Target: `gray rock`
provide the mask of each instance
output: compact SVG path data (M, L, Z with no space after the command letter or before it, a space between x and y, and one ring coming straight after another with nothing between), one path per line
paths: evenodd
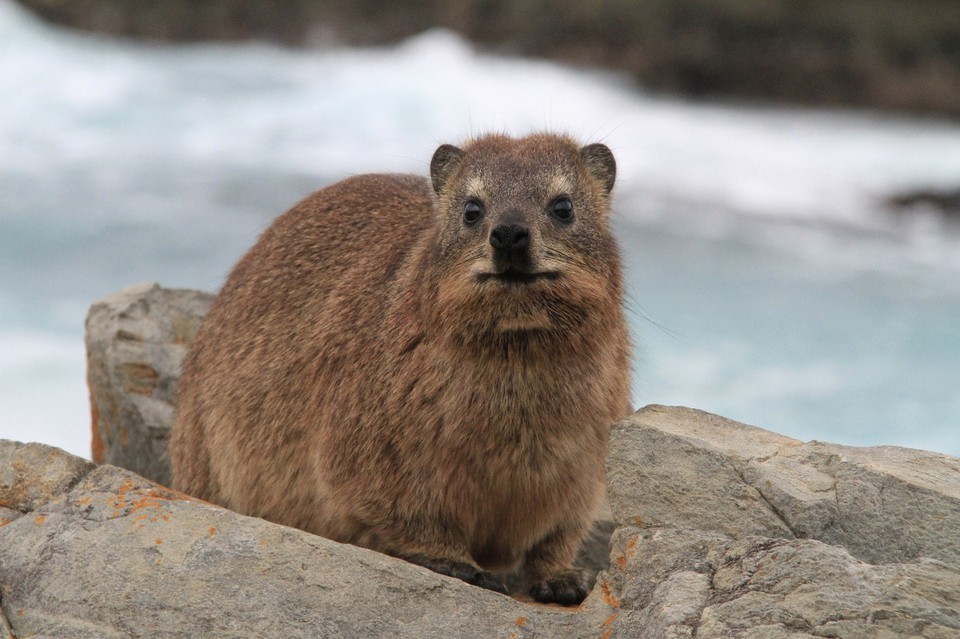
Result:
M959 637L960 629L960 567L928 559L879 566L860 561L844 549L813 540L779 539L746 536L738 541L723 534L687 529L622 527L613 536L610 570L602 575L584 606L586 615L607 624L613 636L625 638L697 637L701 639L739 638L874 637Z
M92 415L92 457L95 462L116 464L168 485L170 478L166 449L176 401L176 392L183 358L212 300L212 295L198 291L166 289L152 283L134 286L106 297L93 304L86 319L86 339L88 374Z
M40 444L25 444L14 442L5 442L3 461L0 465L0 507L6 515L0 514L7 523L18 517L23 513L34 510L67 490L95 466L89 462L69 454L57 448Z
M768 459L752 459L743 471L745 479L756 486L798 536L816 539L846 548L856 557L872 563L901 562L926 557L960 565L960 459L936 453L895 447L857 448L815 442L786 448Z
M960 565L960 459L936 453L893 447L857 448L815 442L805 443L692 409L649 406L613 427L608 467L609 494L615 520L622 525L691 527L726 534L738 539L748 535L814 539L846 548L854 557L873 563L903 562L925 557Z
M743 480L737 466L724 449L709 445L695 436L672 432L670 428L710 429L717 426L717 439L733 443L732 436L746 439L757 452L768 452L778 436L755 428L743 435L720 418L692 411L682 417L672 409L648 407L613 427L607 465L609 496L614 518L620 525L697 527L736 536L753 534L774 537L793 537L793 533L757 490Z
M50 491L21 501L23 481L0 487L0 502L24 505L23 515L0 527L0 587L3 609L15 636L95 638L110 637L364 637L576 637L581 615L528 604L445 577L406 562L254 518L245 517L173 491L112 465L96 467L58 451L69 463L50 466L40 475ZM24 465L51 454L49 447L0 441L0 467Z
M775 538L700 529L695 519L681 526L620 527L612 539L610 565L580 610L564 611L535 606L466 585L399 560L231 512L174 492L118 467L94 465L47 446L0 441L0 502L8 515L0 525L0 589L3 613L14 636L126 637L130 636L287 637L692 637L960 637L960 567L928 558L876 565L858 559L842 547L813 540ZM872 469L885 478L883 457Z

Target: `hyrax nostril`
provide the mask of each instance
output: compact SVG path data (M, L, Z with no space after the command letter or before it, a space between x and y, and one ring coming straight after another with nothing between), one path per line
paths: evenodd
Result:
M514 223L503 223L496 226L492 231L490 237L490 243L496 250L506 252L518 252L528 248L530 241L530 235L529 230L525 225Z

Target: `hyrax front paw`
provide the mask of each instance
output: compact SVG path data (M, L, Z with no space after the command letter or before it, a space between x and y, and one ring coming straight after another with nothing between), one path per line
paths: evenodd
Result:
M474 573L466 577L459 577L466 582L473 585L503 594L508 595L509 592L506 586L487 571L480 570L472 572Z
M505 585L488 572L468 563L448 559L427 557L423 555L405 556L404 559L425 567L435 572L457 578L469 584L504 594L509 594Z
M530 590L531 596L537 601L543 603L556 603L567 606L580 604L587 596L587 587L582 575L577 571L568 571L534 583Z

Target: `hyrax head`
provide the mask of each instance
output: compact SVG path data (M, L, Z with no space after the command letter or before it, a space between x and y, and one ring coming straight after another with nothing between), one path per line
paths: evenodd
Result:
M436 196L439 260L444 266L442 297L453 304L471 303L480 318L500 330L557 328L560 315L581 304L601 304L613 296L619 304L620 272L616 246L609 232L609 202L616 171L613 155L604 144L581 146L565 136L542 134L519 139L502 136L484 136L459 147L442 144L431 160L431 180Z

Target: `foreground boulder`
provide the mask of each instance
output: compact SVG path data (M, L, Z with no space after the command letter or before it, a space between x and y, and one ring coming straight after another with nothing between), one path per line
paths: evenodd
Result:
M960 565L960 459L938 453L888 446L861 448L814 442L806 443L692 409L650 406L614 426L608 462L608 488L615 521L622 525L689 527L725 534L738 539L751 535L779 538L815 539L844 548L856 558L876 564L910 561L924 557Z
M877 566L858 560L843 548L811 540L793 540L746 537L738 541L725 535L687 528L620 528L613 538L611 571L603 575L587 603L609 612L608 625L617 637L666 637L796 639L811 637L960 637L960 568L930 559Z
M117 466L97 465L40 444L0 443L0 628L18 636L121 637L133 636L278 637L700 637L766 638L843 637L960 637L960 458L894 447L858 448L795 440L692 409L650 406L613 426L607 466L610 503L617 527L609 546L609 562L584 604L576 609L536 606L470 586L396 559L234 513L187 497ZM157 398L176 384L177 372L165 359L192 337L168 339L184 302L199 294L144 285L97 303L100 320L88 323L88 348L104 349L89 356L110 371L129 361L150 367L167 382L141 386L117 377L119 388L94 386L105 377L91 375L91 396L111 392L120 406L131 396ZM116 463L153 464L140 453L123 458L135 435L165 432L162 418L144 429L135 421L138 411L94 411L106 433L121 433L119 416L127 420ZM111 311L138 323L141 340L130 340ZM132 344L148 344L166 364L155 362Z
M99 466L44 445L0 441L0 589L4 622L13 636L90 637L464 637L741 637L745 638L860 637L960 637L960 566L955 562L960 518L957 475L960 460L938 455L937 463L952 471L939 490L914 484L912 521L881 512L887 526L913 532L932 520L946 532L940 545L911 560L864 562L842 545L810 539L756 535L737 531L741 501L713 501L716 516L700 522L695 514L661 522L665 499L685 494L695 501L704 499L669 472L649 485L627 475L629 467L643 468L651 459L636 446L645 442L658 454L682 456L677 472L701 456L693 442L704 427L714 425L721 434L753 435L754 429L695 411L650 407L615 426L610 459L612 501L616 515L634 519L614 532L608 567L583 605L576 609L536 606L474 587L393 558L236 513L188 497L115 466ZM872 465L881 482L892 481L882 457ZM749 488L727 488L725 492L749 494ZM678 499L677 512L690 508ZM944 510L925 511L931 503ZM869 457L870 449L852 450Z
M608 463L608 491L615 521L620 525L612 538L609 570L602 573L586 604L609 614L609 625L619 637L870 637L960 637L960 458L897 447L859 448L796 440L692 409L649 406L613 426Z
M345 637L486 637L550 631L550 636L565 636L576 615L528 605L383 555L235 513L188 497L114 466L95 466L51 447L0 441L0 502L6 503L6 524L0 527L0 573L3 611L14 636L79 637Z

